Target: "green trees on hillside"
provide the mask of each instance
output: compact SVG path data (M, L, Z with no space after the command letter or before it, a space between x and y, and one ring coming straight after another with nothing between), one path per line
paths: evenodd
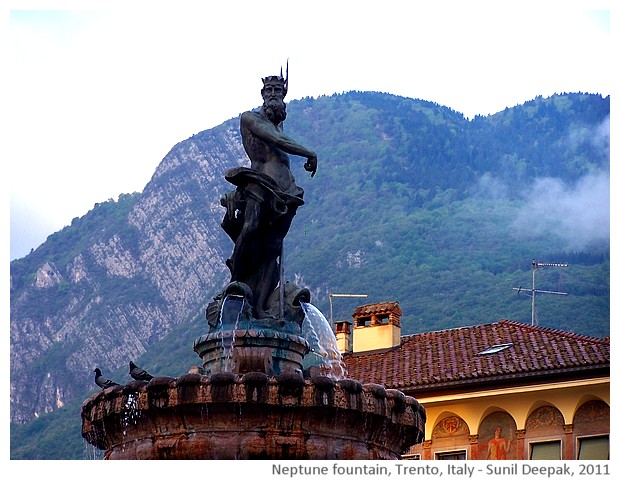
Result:
M304 188L306 205L300 208L285 243L285 278L310 288L313 303L324 312L329 312L329 292L368 293L364 302L399 301L404 314L401 323L405 334L493 322L504 318L529 323L531 299L512 288L531 285L531 260L569 263L561 272L542 271L538 278L541 288L567 291L567 297L540 296L538 317L540 325L598 337L610 334L610 246L603 234L595 243L571 244L565 234L580 223L535 225L536 218L527 201L538 180L547 178L569 187L577 185L586 174L609 172L609 96L569 94L536 99L494 115L467 120L462 114L430 102L374 92L350 92L346 94L290 101L286 129L301 143L311 145L318 152L318 173L311 179L297 157L290 160L298 184ZM79 312L96 294L119 304L133 299L174 309L158 296L147 270L131 278L102 275L95 262L87 266L96 286L90 290L65 282L46 290L29 290L41 265L51 262L63 273L79 253L116 238L139 259L142 235L129 221L128 216L143 194L135 193L100 203L29 255L11 263L12 307L33 322L47 323L68 301ZM222 212L212 211L226 187L223 176L206 176L204 168L223 169L238 165L237 151L230 147L232 119L218 127L201 133L175 146L167 158L176 168L159 168L145 191L156 191L161 202L171 201L180 188L186 206L161 241L173 248L178 236L191 237L196 225L212 224L218 230ZM218 285L203 283L204 298L195 298L195 311L160 341L149 345L149 349L138 361L161 375L178 375L197 362L190 343L205 330L204 308ZM54 427L50 417L70 414L69 408L11 430L12 458L52 458L83 458L83 447L77 426ZM59 340L45 360L47 369L66 370L65 359L72 347ZM219 151L218 165L198 165L198 161L181 162L189 150ZM355 305L344 301L334 303L334 318L348 320ZM57 440L64 435L78 442L70 448ZM98 317L97 306L91 306L85 322ZM213 245L213 251L230 251L232 245ZM212 234L209 240L216 244L220 237Z

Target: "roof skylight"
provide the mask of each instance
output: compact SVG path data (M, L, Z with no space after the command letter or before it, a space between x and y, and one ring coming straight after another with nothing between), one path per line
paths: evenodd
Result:
M500 352L501 351L505 350L513 346L513 343L506 343L504 344L497 344L490 347L478 353L480 355L487 355Z

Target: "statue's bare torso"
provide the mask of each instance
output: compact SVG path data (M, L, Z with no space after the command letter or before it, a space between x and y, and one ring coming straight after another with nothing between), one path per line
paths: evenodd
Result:
M265 174L272 178L283 191L293 194L296 188L295 181L290 169L290 160L288 155L283 149L294 143L284 135L281 126L277 126L259 112L245 112L241 118L241 132L244 148L251 162L252 169Z

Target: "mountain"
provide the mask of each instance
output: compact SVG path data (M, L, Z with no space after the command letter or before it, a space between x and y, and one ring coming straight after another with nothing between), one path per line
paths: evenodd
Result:
M532 261L569 263L567 267L536 270L536 288L569 293L565 296L537 295L537 320L540 325L598 337L609 335L609 111L610 97L578 93L541 97L492 115L467 120L462 114L434 103L375 92L352 92L289 102L285 128L292 137L318 152L318 173L313 179L302 169L303 159L291 157L293 173L306 194L285 243L285 278L311 290L313 303L329 316L329 293L367 293L366 302L397 300L403 311L403 334L493 322L503 318L529 323L531 298L512 288L532 288ZM144 191L101 203L66 228L49 236L46 242L28 256L11 262L11 446L13 458L67 458L44 449L27 448L37 442L34 432L58 410L74 409L95 388L93 369L98 367L119 384L129 381L127 364L131 359L154 374L178 376L200 362L191 341L206 331L205 306L229 278L225 263L233 245L219 226L224 212L219 199L232 187L223 179L227 169L248 164L240 139L237 117L176 144L162 160ZM348 318L361 299L334 299L333 318Z

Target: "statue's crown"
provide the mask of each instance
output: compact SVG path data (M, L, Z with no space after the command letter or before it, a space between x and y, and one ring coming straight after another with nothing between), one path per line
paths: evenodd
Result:
M284 95L286 96L288 89L288 62L287 60L286 77L284 77L282 71L282 67L279 75L275 75L269 76L262 78L263 85L276 83L284 85Z
M269 83L279 83L285 85L286 81L282 76L276 75L272 75L274 76L269 76L262 78L263 84L265 85Z

